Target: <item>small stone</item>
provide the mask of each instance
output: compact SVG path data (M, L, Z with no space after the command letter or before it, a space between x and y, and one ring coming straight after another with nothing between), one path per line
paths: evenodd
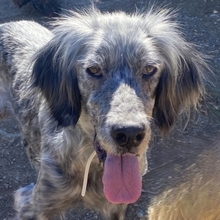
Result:
M4 186L5 189L9 189L9 184L5 183Z
M219 14L215 13L214 13L209 16L212 18L219 17Z
M138 210L137 213L138 218L142 219L145 218L145 214L147 214L142 210Z

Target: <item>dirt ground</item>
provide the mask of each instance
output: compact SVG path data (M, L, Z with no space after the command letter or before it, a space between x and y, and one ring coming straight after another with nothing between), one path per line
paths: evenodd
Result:
M147 210L152 200L160 194L163 189L160 185L168 184L161 181L161 176L157 176L157 170L163 168L163 172L170 176L181 176L181 169L177 175L171 167L178 166L183 169L183 164L190 164L192 157L189 155L194 155L200 152L202 148L194 147L201 144L203 149L209 150L212 149L212 141L220 136L220 32L220 0L167 0L165 4L173 8L179 8L178 16L177 18L183 27L186 38L199 46L199 50L205 54L210 56L209 63L215 75L210 75L207 85L207 98L201 113L193 115L185 131L182 126L184 120L179 121L178 125L169 137L162 140L158 137L156 129L155 130L149 153L149 172L145 175L144 180L143 195L138 203L130 206L127 215L127 220L142 219L147 219ZM8 220L12 218L14 214L13 205L13 192L20 187L35 182L35 172L30 166L24 150L21 144L21 140L18 126L14 118L0 123L0 220ZM0 0L0 23L15 20L27 19L34 20L44 23L50 19L41 16L30 4L20 9L15 6L12 0ZM142 8L148 6L148 1L142 0L95 0L95 4L101 11L107 11L122 10L128 12L133 12L138 8ZM82 208L70 211L68 219L92 219L100 219L99 214L93 211ZM89 1L63 0L62 7L68 9L76 7L78 8L89 5ZM158 4L165 3L161 0L157 0ZM181 161L179 158L185 158ZM164 164L168 165L167 168Z

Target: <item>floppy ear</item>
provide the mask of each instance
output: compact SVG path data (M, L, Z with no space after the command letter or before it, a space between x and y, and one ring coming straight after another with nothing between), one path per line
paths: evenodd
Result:
M81 98L77 80L76 71L75 69L70 67L72 60L65 53L65 48L61 48L62 43L57 40L52 39L46 46L42 48L35 58L33 67L32 78L32 86L38 87L46 99L52 115L56 120L58 122L58 126L68 126L72 124L75 125L79 118L81 110Z
M145 16L145 28L147 31L148 36L150 36L164 65L159 83L155 91L155 104L153 112L153 116L162 134L168 133L173 126L177 118L180 113L191 109L191 107L196 108L199 101L205 92L203 83L205 78L203 73L210 70L204 60L204 56L194 49L193 45L187 42L184 38L180 28L180 24L176 22L176 16L175 12L165 8L160 8L158 9L153 6Z
M164 70L161 77L155 93L155 104L153 112L153 117L155 118L156 122L160 129L162 134L168 133L173 126L179 114L183 111L187 111L192 107L196 108L198 103L200 99L204 94L203 75L204 69L202 68L206 66L204 61L198 53L194 51L190 46L188 50L186 46L185 51L183 47L179 51L175 51L172 55L176 55L175 59L171 58L167 59Z

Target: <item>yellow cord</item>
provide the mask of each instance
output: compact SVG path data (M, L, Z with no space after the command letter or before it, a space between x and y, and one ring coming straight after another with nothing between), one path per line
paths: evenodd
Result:
M84 175L83 181L83 185L81 193L81 197L82 195L84 198L86 191L87 185L89 172L90 166L92 161L96 154L96 151L93 151L93 152L88 159L87 163L86 164Z

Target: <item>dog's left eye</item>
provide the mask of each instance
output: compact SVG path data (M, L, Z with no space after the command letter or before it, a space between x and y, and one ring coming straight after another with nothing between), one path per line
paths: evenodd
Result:
M98 77L102 76L102 72L100 67L96 66L92 66L86 69L86 70L88 74L93 76Z
M148 77L151 76L157 72L157 67L151 65L147 65L144 69L143 71L143 75L144 77Z

